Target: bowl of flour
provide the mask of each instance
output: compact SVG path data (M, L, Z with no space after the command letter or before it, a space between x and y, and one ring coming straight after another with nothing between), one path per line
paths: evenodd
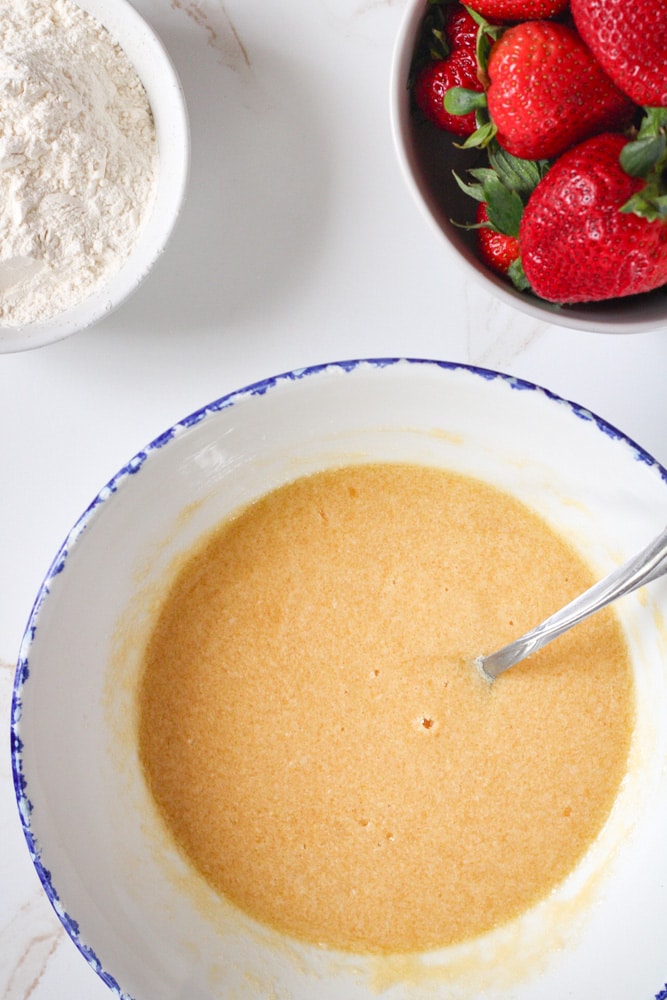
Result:
M0 105L4 111L0 141L0 352L14 352L47 345L92 325L120 305L142 281L163 252L180 212L187 184L190 148L187 112L180 82L163 44L127 0L0 0Z

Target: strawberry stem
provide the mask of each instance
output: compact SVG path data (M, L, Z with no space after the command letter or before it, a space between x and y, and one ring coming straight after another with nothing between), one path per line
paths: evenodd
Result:
M444 104L445 110L454 115L464 115L482 108L486 108L487 102L485 93L458 86L453 86L445 93L444 100Z

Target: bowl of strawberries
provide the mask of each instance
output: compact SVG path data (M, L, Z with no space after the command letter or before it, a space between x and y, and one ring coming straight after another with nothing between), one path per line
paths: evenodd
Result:
M502 300L547 323L597 332L628 333L667 328L667 19L663 0L618 3L614 0L470 0L408 0L394 53L391 92L392 129L400 166L414 197L454 255Z

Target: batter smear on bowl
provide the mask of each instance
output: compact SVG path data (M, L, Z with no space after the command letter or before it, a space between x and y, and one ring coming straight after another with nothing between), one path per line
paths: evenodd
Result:
M490 685L471 667L474 657L521 634L594 582L590 570L566 542L521 502L475 479L408 463L343 467L298 479L243 509L205 540L178 571L146 649L139 699L139 747L148 785L177 844L208 883L252 916L292 936L348 951L386 953L421 951L475 937L524 912L570 874L606 821L627 767L635 710L633 674L621 628L611 608L599 613Z

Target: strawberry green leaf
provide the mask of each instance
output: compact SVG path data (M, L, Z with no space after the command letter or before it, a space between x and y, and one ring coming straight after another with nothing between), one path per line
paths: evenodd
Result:
M484 182L483 189L487 206L488 218L492 228L509 236L518 237L520 223L524 205L520 195L515 191L509 190L495 173L494 174Z
M645 188L635 194L621 207L620 212L631 213L641 216L649 221L660 221L667 222L667 194L655 191L648 184Z
M484 189L482 183L473 184L469 184L464 181L453 171L452 172L454 177L458 185L464 193L468 195L477 201L485 201Z
M622 167L630 176L645 178L646 184L630 198L620 211L638 215L650 221L667 221L667 108L646 108L636 139L625 144L620 153L620 162Z
M491 226L488 222L470 223L461 223L451 218L450 221L456 228L465 230L466 231L474 231L484 229L492 230Z
M483 186L497 177L496 172L490 167L481 167L479 168L475 168L469 169L468 173L483 185Z
M520 256L511 263L507 272L508 276L517 290L522 292L531 290L531 286L526 277Z
M545 160L535 161L521 160L509 154L495 142L490 145L488 151L488 165L469 169L468 174L472 181L465 181L453 174L461 190L476 200L487 202L488 228L512 237L518 237L520 224L524 206L532 192L549 168L550 162Z
M450 53L450 46L444 30L446 21L445 11L441 0L430 0L429 7L423 19L409 73L407 83L408 89L412 88L415 79L422 67L431 61L438 61L446 59Z
M506 29L506 25L490 25L482 15L468 6L464 5L473 19L479 25L476 40L476 54L478 73L481 82L487 87L488 83L487 69L491 49L495 41L497 41Z
M434 61L438 61L446 59L450 53L451 49L444 32L434 28L431 32L429 48L429 52L430 58Z
M465 140L462 144L457 144L461 148L465 149L474 148L483 148L488 146L495 137L497 130L496 126L491 122L487 121L479 124L479 111L478 113L478 128L469 136Z
M620 156L621 166L626 173L634 177L647 177L665 155L667 148L667 139L663 134L651 137L641 138L627 143L621 151Z
M478 183L468 183L464 181L453 171L454 178L462 191L477 201L486 202L487 206L488 223L483 227L511 236L518 236L520 222L523 211L523 203L519 195L505 187L495 172L489 169L482 168L469 171ZM479 226L466 226L463 228L479 228Z
M469 14L478 25L482 27L486 26L487 22L483 15L471 7L464 3L464 5Z
M639 139L655 136L661 133L664 134L667 129L667 107L646 107L642 109L644 113L639 127L638 136Z
M463 4L468 13L481 29L492 37L494 38L499 36L505 29L507 25L491 25L482 14L472 7L467 4Z
M502 182L509 190L517 192L525 202L549 168L550 164L548 160L535 161L522 159L513 156L496 143L489 148L489 160L492 167Z
M475 54L477 58L477 73L486 91L489 85L488 69L491 50L505 30L506 26L495 25L491 25L482 20L477 35L475 46Z

